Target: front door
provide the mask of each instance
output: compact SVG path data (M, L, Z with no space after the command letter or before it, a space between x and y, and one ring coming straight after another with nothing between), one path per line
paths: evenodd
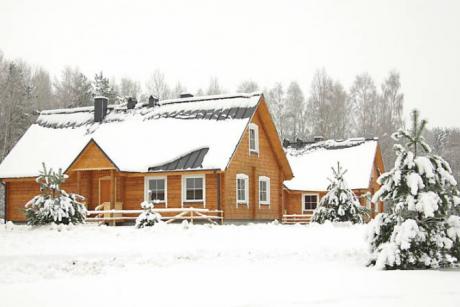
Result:
M111 180L109 179L101 179L100 181L99 200L99 204L102 204L106 202L110 203L111 199Z

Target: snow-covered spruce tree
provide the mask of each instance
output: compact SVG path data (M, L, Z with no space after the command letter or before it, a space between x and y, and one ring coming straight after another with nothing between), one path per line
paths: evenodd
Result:
M159 222L161 221L161 215L153 211L154 205L154 204L150 202L145 201L141 203L141 208L145 210L140 214L136 220L136 224L135 224L137 228L142 228L146 227L153 226Z
M327 193L321 200L318 206L313 213L312 222L323 223L326 221L337 222L342 222L363 223L363 216L366 212L366 208L362 208L357 197L348 186L344 178L346 171L342 169L339 162L337 162L337 169L332 168L333 174L333 178L328 180L331 182L327 189Z
M373 197L373 202L383 201L391 207L391 212L379 214L371 223L368 235L371 251L370 263L379 268L394 269L412 269L446 267L458 262L460 258L460 218L457 214L460 201L457 185L448 163L439 156L432 154L430 147L426 144L422 135L427 121L419 121L418 112L413 110L412 117L412 127L410 131L400 130L392 135L396 141L406 141L405 146L399 144L395 145L396 159L394 167L389 172L382 174L377 181L382 185Z
M85 222L86 216L86 209L85 205L81 203L85 198L77 194L68 193L59 187L69 177L60 170L56 173L51 169L47 170L45 164L43 164L43 169L35 180L40 186L40 194L31 199L25 206L25 214L29 225L42 225L51 223L62 224L75 224Z

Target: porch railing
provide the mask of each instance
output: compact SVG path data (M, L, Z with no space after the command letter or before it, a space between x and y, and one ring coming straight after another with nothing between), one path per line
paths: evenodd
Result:
M180 220L188 220L192 223L195 221L208 221L215 224L219 223L223 224L223 210L211 210L204 208L159 208L157 209L152 209L153 212L160 214L161 220L170 223ZM104 222L126 221L135 220L138 216L131 216L134 214L138 215L145 211L143 210L122 210L113 209L109 210L87 210L87 221Z
M313 214L311 213L308 213L304 214L284 214L282 218L282 223L285 224L307 224L311 223L312 218Z

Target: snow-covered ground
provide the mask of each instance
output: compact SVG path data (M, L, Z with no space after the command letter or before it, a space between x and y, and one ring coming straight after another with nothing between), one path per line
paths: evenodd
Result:
M72 227L47 227L32 229L25 226L0 225L0 306L64 306L68 307L105 306L333 306L460 306L460 270L404 271L380 271L366 267L367 249L364 239L366 225L292 225L258 224L240 226L176 225L162 225L140 230L133 227L102 227L91 225Z

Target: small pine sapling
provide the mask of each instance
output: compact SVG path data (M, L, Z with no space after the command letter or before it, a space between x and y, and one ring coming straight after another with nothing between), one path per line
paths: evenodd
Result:
M59 187L69 177L65 174L63 174L61 168L57 173L51 169L47 170L44 163L43 168L36 180L40 187L40 194L31 199L25 206L25 213L28 225L43 225L51 223L62 224L73 224L84 223L86 218L86 207L82 202L85 198L75 193L68 193Z
M141 206L144 211L137 217L135 225L137 228L141 228L153 226L161 221L161 215L153 211L154 205L154 204L150 202L145 201L141 203Z
M432 154L429 146L424 141L423 134L427 121L420 121L418 111L412 111L412 127L410 131L401 129L392 136L397 141L405 141L404 145L396 144L394 148L397 156L394 167L388 172L381 175L378 180L382 187L373 195L373 202L384 201L391 209L390 213L379 214L371 223L368 238L370 244L371 256L370 263L385 269L409 269L447 267L459 262L460 256L460 219L458 212L460 201L457 183L448 164L442 157Z
M339 161L337 164L337 169L332 168L333 174L333 178L328 180L332 183L330 183L327 190L327 194L322 198L318 206L313 213L312 222L323 223L326 221L337 222L342 222L363 223L363 215L366 214L367 210L361 206L357 197L348 186L344 178L346 171L341 168Z

